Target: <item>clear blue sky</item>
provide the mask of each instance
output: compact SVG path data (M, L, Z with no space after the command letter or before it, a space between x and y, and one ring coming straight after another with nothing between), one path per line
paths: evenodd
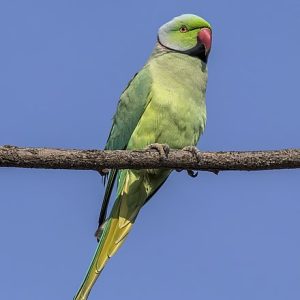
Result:
M210 21L214 30L214 41L209 63L209 83L207 96L208 116L207 127L199 146L204 150L246 150L300 147L299 134L300 5L299 0L203 1L154 0L150 1L38 1L2 0L0 6L0 97L1 101L0 144L31 146L80 148L103 148L120 93L135 72L141 68L154 47L158 27L176 15L190 13L201 15ZM182 173L173 174L161 190L142 211L130 236L118 254L110 261L91 294L90 299L135 299L276 300L300 298L300 170L257 172L225 172L217 176L203 172L195 180ZM10 300L59 299L71 299L81 282L96 246L94 236L100 204L104 189L99 175L90 171L33 170L2 168L0 172L0 227L1 245L0 266L1 298Z

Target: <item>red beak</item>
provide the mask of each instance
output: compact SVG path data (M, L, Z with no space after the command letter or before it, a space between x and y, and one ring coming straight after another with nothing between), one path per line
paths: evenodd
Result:
M210 29L208 28L203 28L199 31L198 36L198 38L200 42L204 45L205 49L205 54L207 55L210 51L212 43L212 33Z

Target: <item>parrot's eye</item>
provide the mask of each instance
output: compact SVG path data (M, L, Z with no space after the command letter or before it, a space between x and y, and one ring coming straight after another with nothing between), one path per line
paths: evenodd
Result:
M179 30L181 33L185 33L188 32L188 28L184 25L182 26L181 26Z

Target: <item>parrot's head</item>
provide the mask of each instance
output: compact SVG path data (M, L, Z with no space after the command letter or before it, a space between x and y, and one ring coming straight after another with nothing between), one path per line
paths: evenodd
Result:
M206 63L211 49L212 39L212 32L210 24L205 20L198 16L190 14L184 14L176 17L167 23L160 27L158 34L158 42L164 47L172 50L178 52L198 57L204 62Z

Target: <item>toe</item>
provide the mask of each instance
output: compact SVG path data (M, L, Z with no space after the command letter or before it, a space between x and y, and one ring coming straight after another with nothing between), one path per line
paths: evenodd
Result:
M201 161L200 160L199 152L200 154L200 152L197 147L193 146L189 146L185 147L181 150L186 151L191 153L193 157L197 159L197 162Z
M150 144L147 148L148 149L154 149L158 152L159 152L160 157L163 158L167 158L170 150L170 148L167 144L163 144L155 143L154 144Z
M192 170L187 170L188 175L194 178L198 176L198 172L196 172Z

